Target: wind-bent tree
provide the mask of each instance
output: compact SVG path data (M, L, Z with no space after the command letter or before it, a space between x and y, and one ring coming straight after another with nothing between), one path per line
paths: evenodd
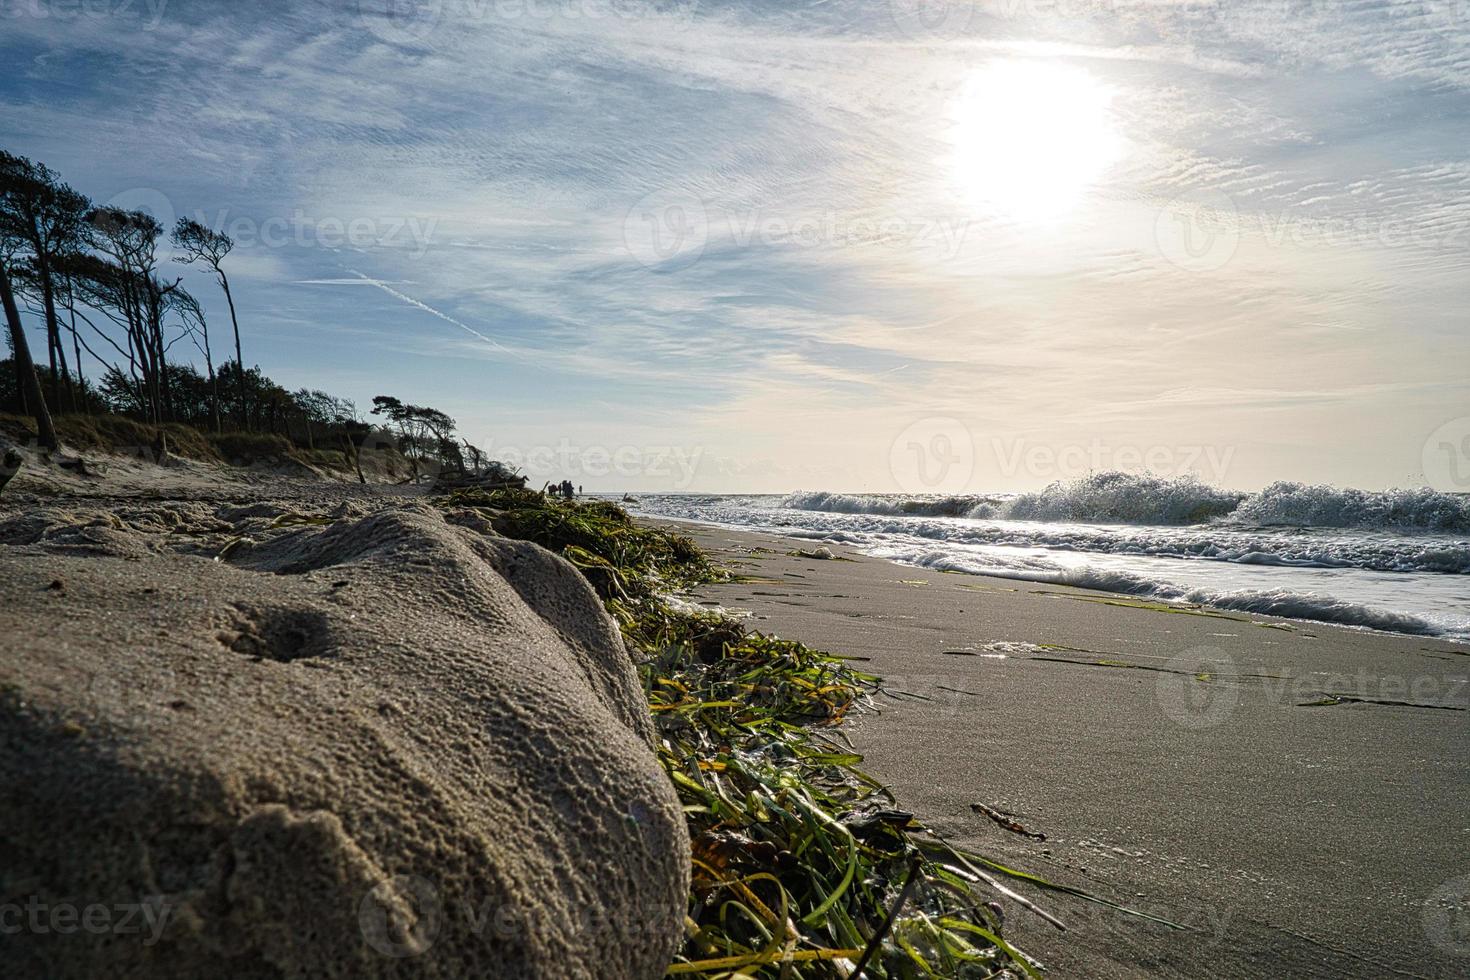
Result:
M0 225L5 226L0 234L23 243L29 254L25 265L14 271L22 272L21 283L34 289L41 299L46 328L53 405L61 406L61 379L66 379L72 410L78 408L76 395L66 364L65 348L62 342L58 314L58 266L83 247L84 220L90 206L87 198L61 181L56 173L44 165L0 150Z
M36 424L38 443L49 450L58 448L57 435L36 374L11 280L15 257L23 243L18 231L7 221L0 220L0 303L3 307L17 379L17 389L25 410L31 414ZM0 168L0 198L4 195L14 176L9 162L12 158L7 155Z
M396 427L414 466L415 480L418 475L418 463L429 447L443 461L464 472L464 459L454 435L456 422L445 413L436 409L404 403L395 397L379 395L373 398L374 407L371 414L384 416Z
M0 302L3 306L7 322L20 391L36 423L38 441L41 446L53 450L58 448L58 439L36 375L11 285L8 267L0 262Z
M206 373L210 390L209 404L212 430L216 432L221 432L221 419L219 409L219 390L218 377L214 369L207 321L198 300L180 286L172 293L173 307L177 310L185 332L205 359Z
M231 238L223 233L217 232L194 220L184 217L178 220L172 234L173 244L182 252L176 260L189 263L204 262L212 269L224 293L232 322L236 352L237 376L239 380L240 414L242 428L248 426L248 405L240 334L236 312L227 276L222 268L222 262L232 249L234 244Z
M171 295L182 280L165 284L156 275L156 244L163 228L147 212L105 207L88 212L91 245L109 260L101 271L116 280L109 285L117 290L123 316L113 318L127 329L131 355L141 373L151 421L162 422L173 415L168 375L164 368L168 344L164 335L164 320L171 307Z
M316 448L314 425L324 428L332 426L345 426L356 419L356 406L348 399L335 397L324 391L302 388L292 394L296 409L304 421L307 446L310 450Z
M135 388L138 404L146 406L148 402L138 347L142 332L134 299L137 292L132 276L120 263L92 254L74 256L67 264L65 274L75 297L84 306L106 317L123 330L127 346L126 350L87 315L78 310L77 315L92 328L97 337L104 341L126 361L128 377Z

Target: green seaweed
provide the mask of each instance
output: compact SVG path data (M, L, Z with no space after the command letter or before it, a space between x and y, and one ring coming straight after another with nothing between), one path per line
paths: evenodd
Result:
M1003 937L1000 915L987 907L982 884L1060 927L1057 920L983 870L1126 911L1103 900L955 849L898 808L887 789L863 771L837 725L877 694L924 699L923 695L882 689L880 679L852 668L850 660L752 630L726 615L669 601L669 591L727 579L689 539L635 523L613 505L564 502L522 491L460 491L440 499L446 508L475 508L502 534L534 541L567 557L587 574L621 628L635 659L657 730L656 753L684 805L691 841L691 881L685 943L667 971L672 977L805 979L850 977L860 963L867 978L1038 976L1039 965Z

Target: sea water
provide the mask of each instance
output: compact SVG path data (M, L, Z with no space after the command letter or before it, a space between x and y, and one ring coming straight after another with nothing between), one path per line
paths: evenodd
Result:
M916 566L1083 587L1271 615L1470 642L1470 496L1423 489L1376 492L1279 482L1255 494L1224 490L1197 481L1102 472L1033 493L939 496L800 492L782 495L641 494L635 513L776 532L801 538L845 544L874 556Z

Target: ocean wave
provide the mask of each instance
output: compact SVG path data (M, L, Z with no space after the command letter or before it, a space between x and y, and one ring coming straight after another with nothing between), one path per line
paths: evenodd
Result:
M1083 587L1156 598L1209 604L1255 614L1267 614L1470 641L1470 608L1466 604L1466 575L1470 573L1470 537L1413 527L1302 527L1264 524L1264 511L1252 511L1254 524L1223 519L1187 526L1108 526L921 516L888 505L883 514L862 511L872 503L851 495L841 502L847 512L790 509L791 497L724 496L696 504L682 496L645 498L652 511L854 547L873 556L929 568ZM1433 496L1415 494L1412 499L1429 503L1413 519L1426 524L1433 512ZM1404 521L1408 506L1377 511L1379 518ZM1346 519L1342 510L1314 518L1319 520ZM1279 500L1291 496L1276 489L1261 496ZM1362 506L1350 513L1359 521L1368 513ZM805 503L827 504L808 494ZM932 497L925 505L938 510Z
M782 507L798 510L856 514L899 515L939 517L983 517L992 515L995 508L1003 502L1003 498L976 495L944 496L880 494L849 494L821 491L801 491L786 495L781 502Z
M1224 524L1246 527L1317 527L1449 532L1470 531L1470 496L1451 494L1424 488L1372 491L1284 482L1275 483L1255 494L1217 488L1191 477L1166 478L1145 474L1102 472L1075 480L1055 482L1042 490L1008 497L976 495L937 496L880 494L846 494L822 491L805 491L787 495L779 505L794 510L907 517L938 517L1041 522L1157 526Z
M1470 530L1470 497L1445 493L1426 488L1371 491L1287 482L1278 482L1249 497L1230 515L1232 522L1262 526L1342 527L1428 530L1449 532Z
M1424 636L1451 635L1455 632L1412 613L1387 610L1318 593L1280 590L1190 588L1120 570L1089 567L1062 569L1039 560L1021 562L996 560L982 554L957 554L936 550L877 548L871 554L922 567L1060 585L1166 601L1191 603L1227 610Z
M1020 495L1004 503L1002 516L1008 519L1049 522L1064 521L1113 524L1180 525L1201 523L1230 514L1247 495L1215 488L1192 477L1166 478L1117 472L1102 472L1075 480L1055 482L1039 492Z
M923 539L966 547L1037 549L1052 553L1093 554L1143 558L1188 559L1249 565L1312 569L1359 569L1376 572L1470 574L1470 542L1423 535L1255 528L1214 525L1184 528L1110 528L981 522L972 524L932 519L919 520L880 515L855 515L842 518L842 527L807 527L792 534L842 543L859 544L886 539ZM821 518L813 517L812 524L827 523Z

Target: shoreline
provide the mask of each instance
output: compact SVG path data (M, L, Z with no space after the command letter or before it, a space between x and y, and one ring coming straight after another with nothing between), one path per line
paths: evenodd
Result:
M747 615L753 627L864 661L861 666L886 680L876 709L846 727L866 769L893 789L901 806L963 847L1188 927L1180 930L1046 893L1029 895L1073 927L1065 934L1016 908L1006 934L1051 967L1053 976L1121 977L1273 972L1296 976L1460 975L1464 951L1425 908L1437 891L1470 869L1463 858L1470 835L1455 815L1470 811L1470 733L1465 726L1470 653L1453 641L1206 608L1186 609L1116 593L902 565L827 542L683 520L670 521L738 575L735 581L694 589L693 599ZM1009 814L1044 843L1003 830L970 804ZM816 560L788 553L824 545L844 561Z
M1325 617L1298 616L1254 610L1250 604L1232 605L1184 597L1200 590L1163 580L1147 580L1151 588L1180 592L1180 598L1144 591L1131 592L1083 582L1068 582L1059 576L1044 577L1020 573L986 572L925 565L886 555L872 554L849 542L835 541L815 532L783 533L772 529L659 514L637 514L638 520L654 523L667 522L671 525L701 527L785 538L807 547L831 547L837 545L869 558L927 574L955 574L1027 585L1095 592L1132 601L1203 609L1226 615L1287 621L1303 627L1330 627L1386 636L1402 636L1470 647L1470 637L1443 632L1429 620L1411 611L1325 596L1332 605L1378 621L1411 621L1425 628L1420 630L1388 629L1370 623Z

